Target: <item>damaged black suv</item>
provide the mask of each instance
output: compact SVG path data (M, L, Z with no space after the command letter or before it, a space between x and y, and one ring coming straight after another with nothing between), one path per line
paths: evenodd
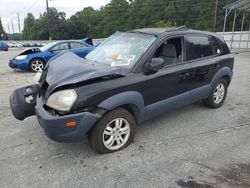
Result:
M16 89L10 97L10 104L13 114L17 119L22 120L34 114L48 137L58 142L74 142L83 140L84 136L88 135L89 141L93 149L100 153L113 152L124 148L132 142L134 136L136 125L155 116L181 106L203 100L206 106L216 108L222 106L227 94L227 89L232 78L234 59L223 39L214 33L190 30L183 26L178 28L165 29L159 28L138 29L127 32L117 32L108 38L83 59L70 52L62 53L51 59L43 71L37 84Z

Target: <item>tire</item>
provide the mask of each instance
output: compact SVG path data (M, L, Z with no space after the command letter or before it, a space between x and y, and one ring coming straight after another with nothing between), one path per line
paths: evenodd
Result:
M226 80L222 78L216 83L207 99L206 97L203 101L205 105L211 108L219 108L224 102L227 94L228 84Z
M90 145L96 152L104 154L105 153L110 153L118 151L125 148L126 147L132 142L134 137L136 125L135 120L131 114L126 110L122 108L118 108L116 109L111 111L105 114L96 124L90 132L89 137L89 141ZM124 134L120 134L120 133L122 129Z
M43 70L43 69L45 65L44 61L42 59L34 58L36 59L32 59L30 63L30 67L29 65L31 71L34 72L38 72L39 70Z

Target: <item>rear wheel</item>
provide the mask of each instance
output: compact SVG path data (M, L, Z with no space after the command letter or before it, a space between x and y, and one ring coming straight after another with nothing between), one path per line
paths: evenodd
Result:
M117 151L122 149L128 146L132 141L134 137L135 130L136 124L134 119L132 115L126 110L122 108L118 108L105 114L97 123L91 131L89 135L89 141L92 148L99 153L109 153Z
M225 99L226 98L228 85L226 80L222 78L222 79L219 80L212 90L208 98L204 99L203 101L205 105L211 108L216 108L220 107L223 103Z
M30 66L30 70L34 72L42 71L44 67L45 64L43 60L41 59L33 59L32 61L31 59Z

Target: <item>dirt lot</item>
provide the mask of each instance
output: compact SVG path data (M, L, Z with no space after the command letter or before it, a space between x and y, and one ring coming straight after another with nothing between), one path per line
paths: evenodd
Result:
M11 114L7 98L14 89L32 82L34 74L22 71L13 71L8 66L8 61L17 51L12 50L8 52L0 52L0 175L0 187L66 187L168 187L208 188L227 187L250 187L250 61L250 53L244 53L236 55L234 77L229 89L228 96L224 104L221 108L214 110L206 108L200 102L154 119L138 126L134 143L122 151L113 154L99 155L93 152L86 143L66 144L53 142L45 136L35 117L28 118L23 121L17 121Z

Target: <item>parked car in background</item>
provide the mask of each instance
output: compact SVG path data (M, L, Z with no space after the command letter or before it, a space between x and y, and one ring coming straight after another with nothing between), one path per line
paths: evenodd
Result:
M63 53L49 63L43 71L38 84L26 86L15 90L10 99L10 106L15 117L20 120L36 114L38 121L48 137L56 141L65 142L75 142L83 140L84 136L88 136L90 144L94 150L100 153L114 152L123 149L131 143L134 136L136 125L156 116L182 106L203 100L205 105L211 108L217 108L221 106L226 98L227 90L232 78L233 72L234 58L224 40L215 33L191 30L184 27L177 28L150 28L133 30L128 32L117 32L102 43L83 59L78 57L72 53ZM26 101L32 99L30 103Z
M8 44L6 42L2 41L0 41L0 51L8 51Z
M10 60L9 65L12 68L19 69L28 70L36 72L43 69L48 61L49 61L49 59L61 52L67 50L74 52L77 56L84 57L91 51L96 47L92 45L92 40L87 39L81 40L83 41L75 40L66 41L54 42L50 43L40 48L28 48L21 52Z

